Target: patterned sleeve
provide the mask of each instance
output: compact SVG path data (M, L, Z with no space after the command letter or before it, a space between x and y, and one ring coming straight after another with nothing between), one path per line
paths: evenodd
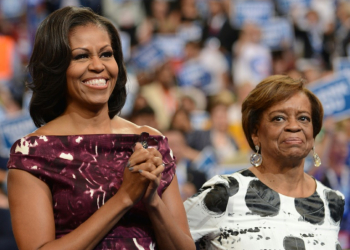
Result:
M26 138L21 138L12 145L10 152L10 157L6 167L9 169L16 169L23 170L31 174L45 182L49 185L47 177L50 176L59 175L59 174L52 164L48 157L44 157L39 155L33 155L29 151L37 145Z
M160 140L158 145L159 147L159 151L161 154L163 158L163 163L165 164L165 168L162 174L161 183L160 182L160 187L158 190L159 195L161 196L161 195L170 184L172 181L175 175L176 164L175 163L175 158L168 144L168 140L165 136L163 139L164 140Z
M220 233L220 223L223 218L227 207L230 189L230 180L225 176L215 176L204 184L197 194L196 194L184 202L184 204L191 233L194 240L200 244L201 249L205 249L207 244Z

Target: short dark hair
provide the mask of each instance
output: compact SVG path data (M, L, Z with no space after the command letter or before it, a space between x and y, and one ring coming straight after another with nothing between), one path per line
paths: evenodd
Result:
M282 75L274 75L266 78L261 82L251 91L242 104L242 124L245 135L251 149L255 151L255 146L251 137L256 131L259 125L263 112L280 101L287 100L299 92L304 93L308 98L311 104L311 111L313 130L313 137L315 138L322 128L323 114L323 108L321 103L319 100L311 91L304 87L304 80L302 79L296 80L288 76Z
M29 62L28 68L33 81L27 85L33 92L29 108L30 114L36 126L38 127L58 117L65 111L67 104L67 94L66 71L70 64L72 56L71 49L69 43L69 32L76 27L91 24L95 24L106 29L109 35L115 59L119 69L118 78L114 89L108 101L109 115L111 119L120 112L125 103L126 97L126 72L124 64L121 44L118 32L112 23L107 19L98 15L88 8L78 7L65 7L54 12L44 19L37 30L35 40L33 52Z

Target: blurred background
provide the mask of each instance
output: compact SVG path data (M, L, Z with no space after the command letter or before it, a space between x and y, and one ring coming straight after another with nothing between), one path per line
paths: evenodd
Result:
M149 125L159 130L167 137L177 161L177 174L183 200L194 194L206 180L216 174L230 173L250 166L249 162L250 150L241 127L241 104L248 93L259 81L272 74L285 74L297 79L304 78L308 88L316 94L324 105L325 117L323 129L317 138L316 151L323 161L320 168L313 167L311 154L306 161L305 170L326 185L343 193L347 199L339 239L343 248L350 248L350 75L350 1L333 0L95 0L0 0L0 242L0 249L12 250L16 248L12 233L6 193L6 166L11 145L19 138L35 130L27 110L31 94L25 86L30 79L26 67L31 54L37 27L44 18L52 12L65 6L85 6L110 19L120 32L128 75L127 89L128 95L127 102L120 115L139 125Z

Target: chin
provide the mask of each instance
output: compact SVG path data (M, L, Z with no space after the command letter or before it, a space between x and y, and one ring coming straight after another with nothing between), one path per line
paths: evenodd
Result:
M293 149L291 150L287 151L289 152L284 152L282 155L286 156L284 157L291 160L301 160L307 157L310 151L309 150Z

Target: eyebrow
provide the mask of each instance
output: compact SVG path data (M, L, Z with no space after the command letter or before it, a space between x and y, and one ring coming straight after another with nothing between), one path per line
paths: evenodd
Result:
M274 113L288 113L284 110L275 110L271 112L268 114L270 115ZM297 112L298 114L302 113L306 113L310 115L311 115L311 113L305 110L302 110Z
M80 47L76 48L75 48L70 51L74 52L72 51L80 49L86 51L90 51L86 48ZM108 44L104 46L98 51L101 51L105 49L106 47L110 46L111 48L113 47L109 44Z

